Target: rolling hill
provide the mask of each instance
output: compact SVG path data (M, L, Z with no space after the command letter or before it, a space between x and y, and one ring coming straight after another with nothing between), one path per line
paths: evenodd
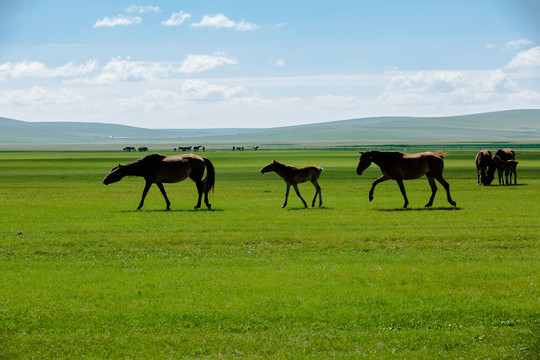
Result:
M107 145L164 145L233 144L287 144L320 143L358 144L381 143L488 142L540 142L540 108L531 110L516 110L447 117L375 117L336 121L306 125L259 129L150 129L102 123L54 122L27 122L4 118L0 118L0 148L48 146Z

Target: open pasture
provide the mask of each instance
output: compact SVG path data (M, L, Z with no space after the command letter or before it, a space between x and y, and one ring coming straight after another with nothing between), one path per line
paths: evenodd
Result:
M395 180L378 184L372 203L368 202L368 190L381 171L374 164L360 176L355 174L359 153L348 151L309 151L205 152L216 168L216 191L210 194L211 210L192 210L197 198L195 185L191 180L165 185L173 210L165 212L165 201L154 184L141 211L136 211L144 185L144 180L131 177L105 187L101 180L115 164L135 161L141 154L114 152L0 152L0 359L35 358L345 358L451 358L534 359L540 352L540 231L540 151L517 150L518 186L476 186L475 151L447 151L444 174L458 208L450 207L440 184L432 209L423 209L431 193L426 178L404 182L410 204L407 210L400 209L404 202ZM281 210L286 186L275 173L261 174L259 169L273 159L294 166L313 164L324 168L319 181L324 206L306 209L292 191L287 208ZM313 198L315 188L308 182L298 186L305 200Z

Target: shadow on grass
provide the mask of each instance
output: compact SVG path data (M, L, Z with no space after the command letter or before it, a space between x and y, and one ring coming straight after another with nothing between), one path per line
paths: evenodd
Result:
M211 208L213 209L173 209L169 210L163 209L136 210L123 210L119 212L126 213L168 213L187 212L185 213L194 212L192 213L199 212L203 213L210 212L222 212L225 210L221 209L217 209Z
M302 210L306 210L313 209L313 210L318 209L323 210L327 210L331 209L331 208L324 206L319 207L317 206L313 207L307 206L309 207L305 207L301 206L303 207L286 207L285 210L294 211Z
M498 188L509 187L522 186L526 186L529 184L525 183L521 183L517 184L500 184L502 185L496 184L484 185L482 186L489 187L493 187Z
M377 209L377 211L385 212L406 211L457 211L463 209L459 207L422 207L420 208L403 208L383 209Z

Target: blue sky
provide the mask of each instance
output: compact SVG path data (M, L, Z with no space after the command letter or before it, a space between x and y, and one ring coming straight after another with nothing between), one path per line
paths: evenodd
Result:
M154 128L272 127L374 116L443 116L523 108L540 108L540 0L390 1L379 0L333 1L147 1L18 1L0 0L0 116L29 121L85 121L114 123Z

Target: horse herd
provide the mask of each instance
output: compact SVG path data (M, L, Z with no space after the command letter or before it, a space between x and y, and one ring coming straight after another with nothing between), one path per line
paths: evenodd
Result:
M146 182L137 211L142 208L147 194L152 184L157 185L166 201L166 209L170 211L170 202L165 191L163 183L174 183L182 181L189 177L196 185L198 192L198 199L195 209L200 208L203 194L205 204L209 210L211 206L208 197L208 192L214 188L215 180L215 168L209 159L193 154L166 156L158 154L152 154L125 165L120 164L112 168L111 172L102 180L105 185L117 182L126 176L136 176L143 177ZM387 180L396 180L404 200L404 209L409 205L404 185L403 180L416 179L425 175L431 188L431 197L424 207L431 207L437 190L436 180L442 185L446 192L448 203L455 207L457 203L451 199L450 187L443 177L444 160L445 152L426 152L414 154L404 154L399 152L373 151L361 152L356 172L359 176L374 162L380 169L383 175L374 181L369 192L369 201L373 201L373 195L376 185ZM317 195L319 199L318 206L322 206L322 190L317 182L324 168L312 165L301 167L296 167L285 165L274 160L260 170L261 173L274 172L280 176L286 183L285 201L281 208L286 208L291 185L306 208L307 202L301 197L297 184L310 181L316 189L311 205L315 206ZM499 149L493 158L488 150L481 150L476 157L476 163L478 171L478 184L488 185L493 181L495 169L499 171L499 184L501 184L502 174L514 174L514 183L516 183L516 169L515 152L510 149ZM206 179L202 178L206 169Z
M490 185L494 179L495 170L497 169L499 185L507 185L511 184L512 174L514 175L514 184L517 184L517 173L516 168L518 163L515 159L515 152L511 149L508 148L504 149L498 149L493 157L489 150L482 150L476 155L477 179L477 185ZM510 183L508 179L510 176ZM503 179L503 174L504 176L504 182Z

